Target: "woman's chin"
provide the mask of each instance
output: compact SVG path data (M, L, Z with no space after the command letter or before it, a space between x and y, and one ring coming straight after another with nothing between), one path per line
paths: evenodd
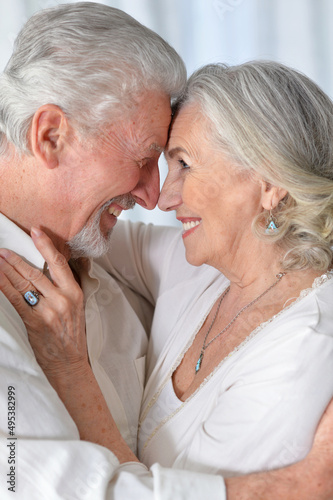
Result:
M197 252L192 249L187 249L185 246L185 254L187 262L193 266L200 266L206 263L205 258L204 260L203 255L201 255Z

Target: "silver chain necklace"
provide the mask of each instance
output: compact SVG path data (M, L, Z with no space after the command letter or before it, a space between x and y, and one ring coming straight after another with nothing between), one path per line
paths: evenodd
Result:
M267 289L257 297L249 303L242 308L234 317L223 330L218 333L215 337L206 344L207 337L211 331L216 319L221 305L223 300L230 290L230 286L227 288L220 298L216 312L212 321L205 336L200 355L196 364L195 371L195 375L200 370L205 351L211 343L215 341L221 335L230 328L230 327L244 311L256 302L266 294L274 287L276 286L285 274L286 273L280 273L276 275L277 280Z

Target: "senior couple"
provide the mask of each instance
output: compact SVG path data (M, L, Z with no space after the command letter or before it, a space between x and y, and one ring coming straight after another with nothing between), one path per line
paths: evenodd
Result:
M322 416L333 395L332 280L333 208L333 104L310 79L284 66L267 62L253 62L238 67L208 66L197 71L186 83L184 66L177 53L158 36L121 11L103 5L83 2L38 12L22 29L0 83L1 248L0 257L1 321L0 342L2 469L1 498L10 498L14 490L20 499L223 499L332 499L332 407ZM182 235L177 229L116 222L121 211L137 203L151 210L159 199L160 209L174 211L183 225ZM158 157L163 149L170 168L159 198ZM9 463L7 439L11 439L14 462ZM10 394L10 424L6 421Z

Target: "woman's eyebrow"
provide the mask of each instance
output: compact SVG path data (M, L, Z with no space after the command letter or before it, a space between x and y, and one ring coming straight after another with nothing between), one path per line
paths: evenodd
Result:
M164 151L165 156L169 157L171 159L177 154L180 152L186 153L187 155L187 151L184 148L180 147L175 147L170 149L166 148L165 153Z

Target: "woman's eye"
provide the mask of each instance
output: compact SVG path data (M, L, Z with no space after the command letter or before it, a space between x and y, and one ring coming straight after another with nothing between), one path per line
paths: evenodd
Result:
M178 161L182 169L188 169L189 167L189 166L184 160L180 159Z

